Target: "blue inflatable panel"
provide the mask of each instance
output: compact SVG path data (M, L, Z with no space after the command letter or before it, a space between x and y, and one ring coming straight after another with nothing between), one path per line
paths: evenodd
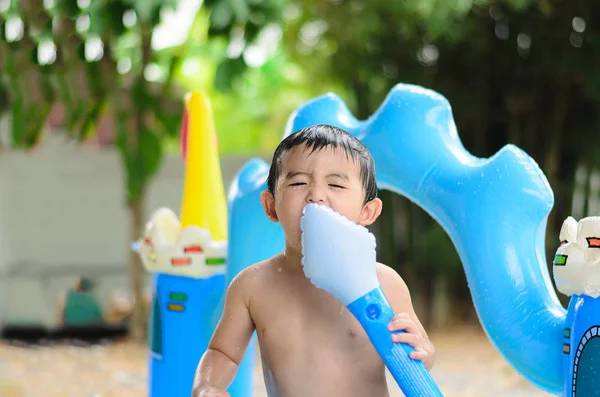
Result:
M234 179L230 188L228 196L229 230L229 254L226 275L226 285L228 285L237 274L248 266L271 257L280 252L284 249L284 241L283 232L279 224L271 221L266 217L260 202L260 193L266 189L266 181L270 166L260 159L253 159L246 164ZM222 312L218 310L213 322L217 323ZM224 299L219 306L223 307Z
M366 121L356 120L339 97L328 94L306 103L293 114L286 130L286 135L307 126L324 123L343 128L363 141L375 157L378 185L407 197L429 213L448 233L462 261L477 312L484 328L491 341L511 365L523 376L542 389L559 395L563 391L562 354L563 333L566 312L556 297L547 270L544 251L546 220L553 205L552 191L540 168L525 152L510 144L488 159L476 158L464 148L459 138L448 101L436 92L415 86L402 84L395 87L375 114ZM260 192L265 189L268 165L260 160L252 160L243 169L234 182L230 197L230 243L233 247L226 279L227 284L241 269L284 249L283 236L278 224L272 223L264 214L259 201Z
M216 275L206 279L196 279L159 273L154 276L153 297L150 308L149 343L150 357L149 368L151 397L191 397L194 374L201 356L205 351L213 331L209 321L224 288L224 275Z
M565 370L564 389L564 397L600 397L600 298L594 298L583 295L574 295L571 299L568 311L566 326L564 330L564 343L562 348L564 359Z

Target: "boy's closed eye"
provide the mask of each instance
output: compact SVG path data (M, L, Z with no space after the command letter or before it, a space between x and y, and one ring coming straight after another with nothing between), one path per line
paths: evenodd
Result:
M341 185L335 184L329 184L330 187L337 189L345 189L345 187Z

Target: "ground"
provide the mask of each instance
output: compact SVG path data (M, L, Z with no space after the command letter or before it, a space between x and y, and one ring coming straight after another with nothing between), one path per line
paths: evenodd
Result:
M147 397L147 360L145 347L128 342L122 342L90 347L66 346L27 346L0 342L0 397L27 397L32 396L59 397ZM446 397L478 397L482 396L539 397L551 395L539 390L517 374L503 359L477 326L463 326L442 332L432 333L431 337L437 348L438 356L432 375ZM254 397L266 397L259 363L255 374L256 384ZM391 377L392 397L401 396Z

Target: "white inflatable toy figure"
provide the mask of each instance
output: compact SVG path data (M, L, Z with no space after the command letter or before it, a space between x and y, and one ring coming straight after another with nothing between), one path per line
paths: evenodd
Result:
M151 219L147 224L143 238L139 243L139 251L143 264L149 272L170 274L198 278L206 278L216 274L220 274L225 271L227 252L227 240L214 241L209 230L195 225L191 225L181 229L181 225L175 213L167 208L160 208L153 215Z
M576 295L585 295L595 298L600 297L600 217L585 217L578 222L572 217L568 217L564 222L560 232L561 244L556 253L553 264L553 271L557 289L567 296Z
M558 290L566 295L571 296L567 312L562 341L563 363L562 369L564 382L563 397L588 396L600 396L599 356L600 358L600 298L600 239L600 217L585 217L578 222L570 216L564 221L560 234L561 245L557 249L553 264L554 279Z

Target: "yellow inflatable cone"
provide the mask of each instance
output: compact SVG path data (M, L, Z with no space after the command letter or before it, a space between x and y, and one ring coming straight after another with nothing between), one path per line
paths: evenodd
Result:
M184 188L180 219L182 229L193 225L208 229L211 233L213 240L220 241L227 239L227 204L225 196L219 159L216 135L211 105L207 96L201 93L193 92L186 101L188 115L185 163L185 173Z

